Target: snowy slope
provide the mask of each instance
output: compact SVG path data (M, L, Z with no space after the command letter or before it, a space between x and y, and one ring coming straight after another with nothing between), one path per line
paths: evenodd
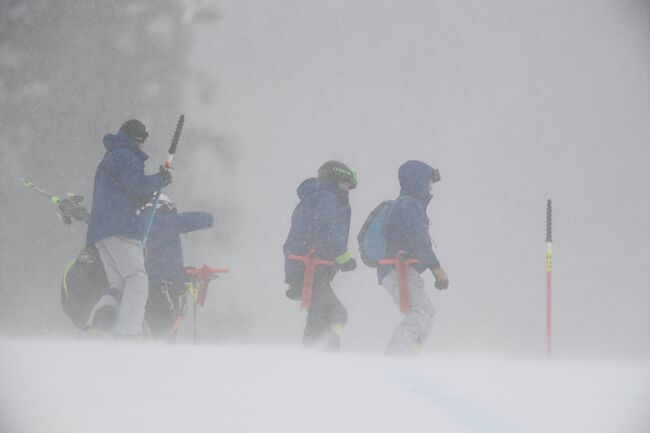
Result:
M433 358L405 359L355 355L329 355L303 351L248 347L233 348L180 345L76 341L0 340L0 421L1 433L60 433L269 432L478 432L565 432L569 433L650 432L650 368L640 364L585 364L538 361L458 360Z

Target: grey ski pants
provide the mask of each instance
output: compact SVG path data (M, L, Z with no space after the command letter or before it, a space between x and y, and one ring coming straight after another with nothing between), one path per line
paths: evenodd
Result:
M420 346L425 340L431 328L435 310L425 291L424 281L417 271L410 267L408 269L409 301L410 310L396 327L391 338L388 343L386 353L398 355L417 354ZM400 293L397 272L393 270L382 280L381 284L387 291L399 309L400 301Z
M104 267L110 288L122 294L113 331L117 335L133 336L142 334L146 303L148 295L148 279L145 268L143 247L141 241L120 236L114 236L100 240L95 243Z

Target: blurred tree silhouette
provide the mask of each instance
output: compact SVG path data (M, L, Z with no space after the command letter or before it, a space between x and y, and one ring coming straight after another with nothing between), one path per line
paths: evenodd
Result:
M202 1L146 0L103 1L95 0L28 0L0 2L0 242L0 332L42 333L69 326L59 307L58 280L67 261L74 257L84 243L85 227L64 228L58 223L54 207L19 184L18 176L26 177L56 194L73 191L90 197L95 169L104 152L101 139L106 132L115 132L124 120L136 117L147 123L153 143L160 148L146 150L152 155L162 156L182 108L182 92L193 80L187 59L192 27L215 23L219 13L211 3ZM194 131L206 145L202 150L233 159L229 142L206 131Z

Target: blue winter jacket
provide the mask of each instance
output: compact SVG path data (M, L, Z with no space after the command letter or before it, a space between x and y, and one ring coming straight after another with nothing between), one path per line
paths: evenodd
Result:
M137 212L143 197L149 196L163 187L164 183L163 177L159 174L144 175L144 162L148 159L148 155L141 151L135 142L122 131L115 135L107 134L103 140L107 152L97 168L95 177L90 221L87 232L86 245L91 245L100 240L113 236L122 236L132 239L143 239L142 227L137 223Z
M351 210L347 191L342 190L334 183L324 179L310 178L302 182L297 190L300 201L293 212L290 232L283 248L285 256L285 279L287 283L294 280L295 276L303 272L303 263L287 259L289 254L304 256L314 247L315 256L322 259L333 260L347 251L351 214ZM336 272L336 268L332 268L331 277Z
M429 183L433 173L433 168L421 161L408 161L399 168L398 176L401 188L399 199L391 213L386 226L387 256L394 257L399 250L403 250L406 257L419 259L420 263L412 265L420 274L429 267L438 267L439 263L434 253L428 229L429 221L426 214L426 209L432 197L429 191ZM390 265L380 265L377 270L379 282L395 267Z
M163 212L159 210L155 215L147 240L147 256L145 262L146 270L149 278L150 286L160 286L161 281L166 281L183 284L187 281L184 271L183 252L180 234L212 227L214 221L212 213L203 212L187 212L183 213ZM139 222L143 226L148 222L152 208L148 206L139 216Z

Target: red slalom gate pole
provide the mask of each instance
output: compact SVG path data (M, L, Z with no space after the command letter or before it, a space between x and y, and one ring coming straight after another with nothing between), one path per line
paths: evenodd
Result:
M546 256L547 285L546 310L546 347L547 357L550 359L552 351L552 302L552 203L550 199L547 200L546 225L546 243L547 247Z
M198 269L199 275L201 279L201 283L198 289L197 299L196 304L204 307L207 295L208 285L212 279L216 278L215 274L224 273L228 273L230 269L224 268L212 268L206 265Z
M204 306L210 281L218 277L216 274L224 273L228 273L230 269L224 268L214 268L204 265L199 269L189 266L184 268L185 274L191 278L191 284L195 286L193 298L193 333L194 341L197 341L197 305ZM172 329L175 331L180 323L181 315L174 324ZM199 283L198 287L196 287L196 283Z
M415 259L403 259L404 251L400 250L393 259L380 259L378 264L390 265L394 265L397 270L400 293L400 311L404 314L410 313L408 277L408 266L415 263L419 263L419 260Z
M300 307L307 310L310 308L314 278L315 273L317 266L321 265L332 266L336 266L333 261L315 258L313 257L315 253L315 249L311 249L306 256L288 255L289 260L300 261L304 263L304 276Z

